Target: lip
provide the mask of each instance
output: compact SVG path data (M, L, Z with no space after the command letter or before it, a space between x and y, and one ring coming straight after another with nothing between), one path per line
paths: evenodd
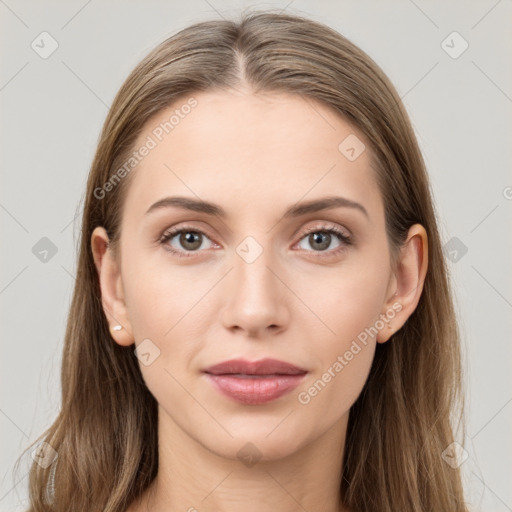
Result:
M240 403L251 405L263 404L279 398L298 386L307 374L307 370L279 360L266 358L259 361L251 362L241 359L236 359L223 362L204 370L206 376L215 389L222 394Z
M232 374L255 375L297 375L307 373L307 370L286 362L275 359L265 358L258 361L251 362L244 359L234 359L222 362L202 371L214 375Z

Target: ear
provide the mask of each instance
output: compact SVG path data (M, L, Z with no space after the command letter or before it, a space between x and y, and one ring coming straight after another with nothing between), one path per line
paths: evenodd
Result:
M106 230L102 227L96 227L93 232L91 238L91 246L95 264L98 273L101 291L101 295L102 305L110 327L110 333L115 342L123 346L128 346L134 343L131 326L129 321L125 303L120 269L118 264L109 245L109 239ZM121 330L113 330L113 326L121 325Z
M388 298L384 304L385 310L383 314L389 326L379 330L377 336L377 343L387 342L391 336L402 327L416 308L421 296L428 265L428 240L426 231L422 225L415 224L409 229L407 239L400 249L398 261L388 287Z

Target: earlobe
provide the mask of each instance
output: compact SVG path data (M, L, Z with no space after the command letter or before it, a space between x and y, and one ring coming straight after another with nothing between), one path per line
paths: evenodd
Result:
M394 277L394 294L386 301L384 313L388 319L391 329L387 328L380 330L377 336L377 343L383 343L389 340L393 334L401 328L416 309L422 293L428 265L428 238L425 228L419 224L415 224L409 229L407 239L401 247Z
M91 247L98 276L101 292L101 302L109 325L110 333L115 342L123 346L128 346L134 343L131 326L129 321L125 303L120 270L119 266L111 250L108 246L109 240L106 230L102 227L96 227L93 232L91 238Z

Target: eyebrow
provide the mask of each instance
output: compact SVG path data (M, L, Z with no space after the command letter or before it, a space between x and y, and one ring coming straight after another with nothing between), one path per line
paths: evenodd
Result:
M296 217L319 211L341 207L352 208L360 211L369 219L368 213L363 205L359 203L340 196L329 196L313 200L297 203L288 208L284 213L283 218ZM226 218L227 214L223 208L213 203L198 199L180 196L174 197L166 197L152 204L146 212L146 215L152 212L162 209L172 207L176 207L188 210Z

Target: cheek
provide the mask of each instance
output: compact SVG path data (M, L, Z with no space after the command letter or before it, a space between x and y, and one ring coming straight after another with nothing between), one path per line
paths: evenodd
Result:
M127 249L128 256L123 261L123 267L125 299L134 337L137 341L144 338L151 337L161 340L170 338L181 322L187 321L189 313L198 306L212 284L214 276L207 274L203 275L192 267L181 266L165 261L165 255L156 257L145 258Z
M361 392L369 373L375 351L377 331L386 327L379 316L383 312L382 307L389 275L389 269L374 258L364 260L360 258L356 265L348 265L326 279L315 280L316 284L308 293L308 302L323 322L322 335L317 335L315 345L319 349L314 352L315 361L313 374L306 384L301 388L298 400L301 406L318 408L326 413L326 422L349 410ZM308 283L302 279L304 291Z
M183 267L163 264L154 264L149 260L132 256L126 258L123 262L126 275L125 294L128 315L136 345L139 353L150 353L148 365L142 357L139 364L143 378L149 390L160 404L182 403L186 396L180 383L186 382L189 370L189 362L198 348L198 342L202 337L199 332L209 323L207 317L201 314L208 299L205 294L212 285L213 276L202 278L183 270Z
M218 281L218 275L206 267L202 269L192 266L181 266L167 262L161 257L151 260L132 253L123 260L123 271L126 276L124 289L128 315L136 345L145 344L151 354L158 354L149 366L140 365L141 371L148 387L157 399L160 391L164 389L164 397L173 395L175 387L176 397L180 396L183 391L176 382L184 382L192 368L191 363L201 347L207 332L219 316L215 314L221 305L212 301L219 301L219 294L209 293ZM172 380L171 374L178 380Z
M297 398L302 407L316 409L325 415L323 421L327 424L334 421L349 410L360 394L368 377L376 348L376 320L381 312L382 302L378 288L381 284L373 282L373 286L361 285L362 278L354 275L340 282L340 287L334 289L335 298L325 303L321 311L325 322L332 331L317 338L315 345L318 349L312 355L315 359L314 370L306 383L301 389ZM377 328L382 326L380 321Z
M375 342L370 341L366 344L356 342L351 344L344 350L337 351L319 373L314 375L300 391L297 398L298 402L305 413L311 412L312 416L322 418L322 422L329 425L348 412L360 394L368 377L375 350ZM320 411L313 414L313 410Z
M295 280L294 292L300 297L310 310L305 316L320 329L319 334L326 344L326 353L341 349L366 328L374 324L382 310L389 278L389 269L377 258L362 257L350 259L346 265L342 264L337 268L324 269L316 272L314 276L298 273Z

